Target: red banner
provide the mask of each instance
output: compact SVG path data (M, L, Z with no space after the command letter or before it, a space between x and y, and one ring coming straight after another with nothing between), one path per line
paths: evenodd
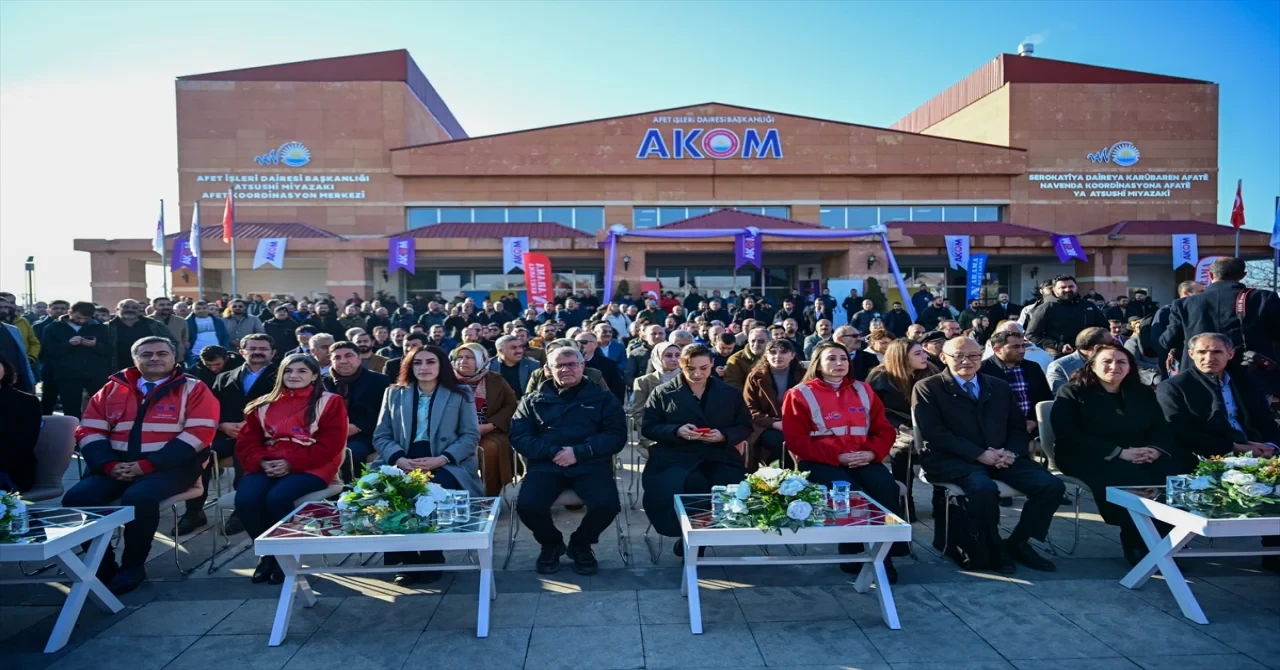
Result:
M544 254L533 252L525 252L524 258L525 275L528 305L542 312L546 304L554 305L554 295L552 283L553 277L550 259Z

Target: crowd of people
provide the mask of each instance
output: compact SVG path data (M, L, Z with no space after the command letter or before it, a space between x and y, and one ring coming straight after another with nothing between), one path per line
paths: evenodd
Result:
M1157 307L1142 291L1110 303L1079 294L1074 277L1057 276L1025 307L1001 294L990 306L974 300L962 313L925 289L910 296L917 315L854 292L840 304L846 323L833 323L838 306L827 290L809 300L795 292L777 304L748 290L730 296L673 293L601 304L590 292L563 295L553 304L525 307L513 293L495 301L417 295L411 301L251 298L122 300L111 315L90 302L37 303L24 312L11 294L0 293L0 410L14 437L0 453L0 489L30 487L41 416L57 411L81 419L76 438L87 474L63 498L66 505L134 505L120 562L108 554L99 573L113 593L127 592L145 580L145 563L159 520L158 502L208 480L220 461L234 467L235 509L224 530L257 536L292 511L295 499L331 486L367 464L428 471L444 487L497 496L523 470L515 511L540 545L536 571L554 573L566 556L579 574L599 569L592 547L621 510L613 469L635 426L648 455L642 476L644 507L656 533L680 537L673 496L734 484L763 463L793 461L817 483L847 482L904 519L917 518L912 489L917 465L929 482L954 484L964 491L964 512L939 529L954 560L975 570L1056 569L1029 541L1044 540L1066 488L1037 456L1037 403L1051 400L1057 469L1087 482L1106 522L1119 527L1124 556L1136 564L1146 550L1126 512L1104 501L1108 485L1163 485L1166 475L1190 471L1197 458L1238 453L1274 455L1280 432L1271 410L1280 310L1275 294L1244 287L1245 263L1229 257L1213 263L1209 289L1188 282L1171 305ZM552 520L551 506L569 488L587 509L567 542ZM1026 496L1017 525L1001 538L999 481ZM191 533L208 524L204 495L188 500L178 532ZM387 554L388 566L444 562L440 552ZM253 582L281 583L281 569L269 556L258 563ZM434 580L439 572L398 573L400 583Z

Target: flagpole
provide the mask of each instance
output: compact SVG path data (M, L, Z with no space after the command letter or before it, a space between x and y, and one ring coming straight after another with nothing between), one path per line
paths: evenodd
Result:
M1239 259L1240 253L1240 228L1236 228L1235 233L1235 245L1234 256Z
M192 252L196 262L196 267L198 291L196 299L198 301L204 300L203 263L203 254L202 245L200 240L199 219L200 200L198 196L194 203L193 210L193 222L192 227L194 232L189 243Z
M164 235L163 222L164 200L160 199L161 219L161 253L162 283L163 297L169 297L169 271L167 265L167 252Z
M230 243L231 281L231 289L230 293L233 300L237 294L237 280L236 261L235 238L232 236Z

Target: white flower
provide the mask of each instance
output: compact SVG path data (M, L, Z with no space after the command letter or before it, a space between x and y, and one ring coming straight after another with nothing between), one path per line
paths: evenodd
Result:
M424 517L428 517L436 510L436 501L431 497L427 495L420 495L415 501L415 507L414 511L417 516Z
M338 500L337 505L337 509L340 511L344 511L350 508L351 506L350 502L344 497Z
M789 477L781 484L778 490L780 494L788 497L797 495L803 491L807 485L806 481L797 477Z
M750 483L746 481L742 481L735 487L734 496L739 500L745 500L749 498L751 494L751 488Z
M1244 485L1255 483L1256 479L1253 475L1236 470L1230 470L1223 474L1222 478L1222 482L1227 484Z
M379 479L380 473L371 471L358 479L358 482L363 485L371 485L376 483Z
M443 502L450 496L449 492L440 485L433 483L427 483L427 493L434 502Z
M728 502L727 509L728 512L734 514L743 514L747 512L747 505L741 500L737 499L733 499Z
M1233 469L1246 467L1250 467L1258 465L1259 459L1251 457L1227 457L1223 459L1224 466L1229 469Z
M1200 476L1194 478L1189 485L1189 489L1199 491L1208 489L1212 486L1214 481L1211 476Z
M767 480L775 478L779 476L783 473L783 470L777 468L767 467L762 467L757 470L756 474L760 477Z
M404 473L397 467L389 465L383 465L379 467L378 472L383 475L390 477L403 477Z
M382 509L388 509L391 505L385 500L380 500L375 503L375 507Z
M1243 495L1251 497L1259 497L1271 495L1275 489L1271 486L1264 483L1259 482L1245 485L1240 487L1240 491Z
M813 509L811 504L803 500L795 500L790 503L787 508L787 515L789 518L802 521L808 519L812 513Z

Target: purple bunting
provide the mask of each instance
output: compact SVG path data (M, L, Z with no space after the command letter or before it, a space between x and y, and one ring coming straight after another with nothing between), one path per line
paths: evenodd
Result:
M175 238L170 262L171 272L176 272L183 269L187 269L193 272L198 272L198 260L193 254L190 248L190 239L184 236Z
M1078 239L1075 235L1053 235L1052 238L1055 251L1061 263L1067 263L1074 260L1088 261L1088 257Z
M415 238L407 237L398 237L389 239L388 264L388 274L393 273L402 268L409 274L415 274Z
M760 242L760 231L755 228L746 228L744 231L735 235L735 271L745 265L753 265L758 268L762 269L762 250Z

